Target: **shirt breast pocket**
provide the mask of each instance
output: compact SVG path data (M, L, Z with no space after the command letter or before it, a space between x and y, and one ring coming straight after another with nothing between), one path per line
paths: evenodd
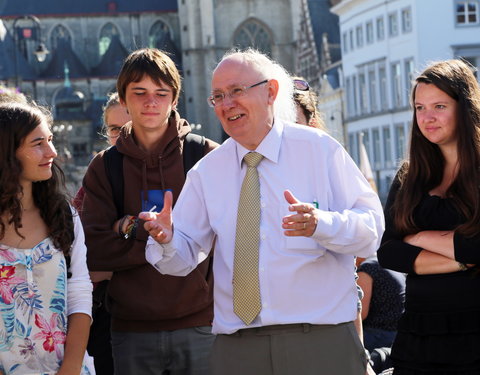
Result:
M306 254L313 255L319 257L324 255L326 249L322 247L319 243L312 238L303 236L292 236L294 237L287 236L282 233L284 237L284 241L285 251L290 254ZM283 207L278 210L282 218L293 213L289 211L287 207Z
M286 237L285 243L287 252L295 252L299 254L308 254L318 256L318 257L323 256L326 250L322 247L314 240L312 238L300 236L296 236L294 237Z

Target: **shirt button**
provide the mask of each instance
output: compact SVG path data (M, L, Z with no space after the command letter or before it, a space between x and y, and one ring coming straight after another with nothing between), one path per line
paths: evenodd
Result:
M261 203L261 207L264 208L266 207L266 203L262 201Z
M268 303L263 303L262 306L263 308L267 308L268 307Z
M266 239L266 235L264 234L261 235L261 240L265 240Z

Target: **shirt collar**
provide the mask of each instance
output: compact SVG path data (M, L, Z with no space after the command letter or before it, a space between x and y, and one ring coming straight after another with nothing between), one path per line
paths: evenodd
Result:
M279 155L282 136L284 128L283 122L279 120L275 120L273 125L271 129L264 138L255 151L263 155L267 159L275 163L279 162L278 161ZM236 148L237 160L241 169L243 157L248 153L252 151L245 148L237 142L235 142Z

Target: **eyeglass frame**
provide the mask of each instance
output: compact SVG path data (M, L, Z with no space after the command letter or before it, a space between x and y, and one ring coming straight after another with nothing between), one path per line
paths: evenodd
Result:
M246 94L246 92L250 89L261 85L269 82L269 78L262 81L257 83L250 86L244 86L242 85L236 86L229 90L228 93L222 92L220 92L214 95L223 95L220 103L216 104L214 98L213 94L208 97L207 96L207 101L210 107L214 108L215 107L223 102L227 96L231 99L235 98L234 94L232 94L232 90L235 89L241 89L241 94L237 94L236 98L237 97L240 97Z
M104 125L102 128L102 129L100 134L105 137L114 139L119 137L120 136L120 132L123 126L113 125ZM118 133L114 135L111 135L111 132Z
M309 83L305 80L299 79L295 79L293 80L294 88L297 91L309 91L310 87ZM300 83L307 88L305 88L305 89L297 87L296 83Z

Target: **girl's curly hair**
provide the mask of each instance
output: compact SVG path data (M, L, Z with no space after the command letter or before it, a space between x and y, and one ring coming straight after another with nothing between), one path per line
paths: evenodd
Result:
M0 108L0 241L4 237L7 226L13 224L14 228L18 235L22 237L18 231L22 226L22 210L21 199L23 192L20 182L20 177L22 170L22 166L16 156L16 152L28 134L43 122L47 122L51 127L52 119L50 112L45 108L32 103L1 103ZM65 192L65 177L61 169L54 161L52 167L52 175L50 179L33 183L32 190L35 205L39 208L41 216L49 229L49 236L56 247L62 250L65 256L69 256L70 248L74 239L74 234L72 214Z

